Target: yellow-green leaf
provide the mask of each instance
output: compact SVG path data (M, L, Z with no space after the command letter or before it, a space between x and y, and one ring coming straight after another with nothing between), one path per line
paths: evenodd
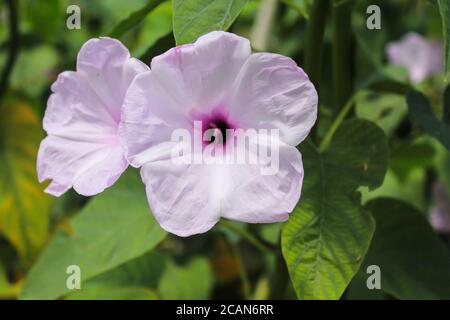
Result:
M43 188L38 182L36 172L36 159L39 143L43 136L39 118L27 104L7 99L0 108L0 231L15 247L22 258L25 265L29 264L36 256L45 243L48 236L50 197L43 193Z

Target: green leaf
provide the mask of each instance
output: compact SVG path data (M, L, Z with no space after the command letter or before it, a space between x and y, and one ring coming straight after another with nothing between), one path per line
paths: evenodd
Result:
M391 152L390 166L403 183L410 173L414 170L421 167L424 171L427 168L432 167L434 162L435 150L430 144L424 143L406 143L399 145L394 149ZM414 155L413 157L410 155Z
M25 266L28 267L43 247L48 237L49 222L51 198L43 193L43 188L38 182L36 172L36 158L39 144L43 136L40 120L30 107L22 102L13 100L6 100L0 107L0 231L16 249L19 253Z
M6 271L4 268L2 263L0 261L0 298L9 293L10 285L7 276Z
M450 151L450 125L440 120L436 117L431 109L428 99L421 93L417 91L411 91L407 97L407 101L411 117L419 124L423 127L426 132L434 137L438 140Z
M65 27L65 21L66 17L65 14L66 8L62 4L60 0L48 0L44 1L34 0L27 0L22 3L23 10L26 19L23 19L31 24L30 28L48 43L53 41L57 38L59 33L54 30L60 30Z
M175 38L177 45L193 42L200 36L209 32L217 30L227 30L238 16L242 9L247 4L248 0L173 0L173 29Z
M64 298L69 299L118 299L125 300L136 299L140 300L145 299L157 299L156 289L160 278L164 271L168 262L168 256L155 252L149 252L143 255L117 267L117 268L95 277L83 284L80 290L77 290Z
M172 6L170 2L164 2L156 8L144 19L142 23L142 27L139 33L136 44L136 48L132 50L132 56L138 57L142 55L160 39L166 35L170 34L173 40L172 25ZM174 45L174 40L173 42L172 48ZM149 61L145 61L146 63Z
M132 13L126 18L119 23L113 30L110 34L110 37L116 38L120 37L132 28L141 22L148 14L165 0L149 0L145 6L138 10Z
M390 137L395 131L408 112L406 103L403 95L384 93L370 93L372 94L365 95L356 101L355 111L358 118L369 120L375 123L382 128L387 136Z
M398 200L381 198L367 204L367 209L371 211L375 217L377 226L371 246L364 262L364 266L373 265L379 265L381 272L381 286L382 290L399 299L450 299L450 251L438 237L426 220L425 215L410 205Z
M370 291L367 287L367 279L371 275L367 273L367 270L363 264L349 285L345 293L345 300L387 300L388 298L387 294L384 291L375 289Z
M52 299L57 298L69 292L66 284L67 276L66 271L69 265L78 265L81 270L82 281L86 281L152 249L165 237L166 233L162 230L154 219L148 207L144 188L136 171L129 169L114 186L92 200L87 205L72 221L68 232L59 230L31 270L26 281L20 297L24 299Z
M426 171L422 168L416 168L408 173L406 177L400 177L398 173L392 168L389 168L387 172L383 183L380 187L373 191L368 191L367 188L361 188L360 191L362 194L362 201L364 204L371 200L373 200L382 197L390 197L405 201L416 207L424 210L428 205L423 190L424 185L427 183ZM394 160L391 157L390 162Z
M22 51L18 58L14 71L11 77L11 86L19 89L25 92L31 96L37 96L49 87L55 76L54 73L60 57L58 52L53 47L46 45L24 51Z
M179 266L172 264L169 265L160 282L158 290L163 299L177 300L196 299L207 299L212 288L213 275L209 264L207 260L203 258L198 257L193 259L185 266Z
M372 216L361 206L360 195L356 190L361 186L376 187L382 183L387 168L388 150L386 138L382 130L372 123L365 120L354 119L343 123L336 131L328 148L321 154L312 144L304 143L301 147L305 174L301 199L282 229L282 251L285 258L292 282L299 299L338 299L341 295L357 271L369 246L375 226Z
M163 53L173 47L175 44L172 33L168 33L168 34L164 36L159 39L142 54L139 58L142 61L151 61L152 58Z
M444 58L445 72L447 76L450 69L450 4L448 0L438 0L439 9L441 14L442 24L443 28L444 46Z

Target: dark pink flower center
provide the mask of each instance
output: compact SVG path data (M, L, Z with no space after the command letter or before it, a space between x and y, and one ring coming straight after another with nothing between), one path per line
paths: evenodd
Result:
M203 141L203 145L208 145L212 143L220 143L221 140L225 145L227 141L227 130L233 130L237 127L230 121L227 113L223 111L226 108L215 108L212 112L205 114L195 113L191 114L194 121L201 121L201 129L202 137L211 140L209 141Z
M226 119L222 117L218 117L216 118L210 119L208 124L207 122L203 128L207 128L203 131L205 131L209 129L215 130L214 134L211 138L211 143L212 143L217 140L217 135L221 134L222 140L225 145L226 141L226 130L228 129L232 129L232 126L228 123Z

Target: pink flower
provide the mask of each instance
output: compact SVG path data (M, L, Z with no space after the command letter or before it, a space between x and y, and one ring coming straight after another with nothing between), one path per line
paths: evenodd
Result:
M51 87L53 94L49 97L43 124L48 135L42 142L39 149L37 164L38 177L40 182L49 179L53 180L45 191L57 197L73 186L78 193L88 196L99 193L113 184L128 166L124 153L122 142L118 134L118 128L121 116L121 110L125 94L131 82L137 74L148 70L147 66L136 59L130 57L128 50L118 41L110 38L92 39L85 43L78 54L76 72L68 71L61 73Z
M305 73L289 58L277 54L263 53L252 54L248 40L230 33L222 32L212 32L199 38L195 43L176 47L152 60L150 71L138 75L126 95L120 133L126 142L128 158L131 165L141 168L141 175L145 184L150 207L161 226L169 232L182 236L206 232L222 217L252 223L266 223L286 220L300 198L303 176L301 155L295 146L305 139L316 120L318 99L317 92ZM211 164L182 161L198 155L198 150L174 160L172 154L175 143L171 138L174 131L182 128L195 135L195 121L202 121L201 134L210 129L223 133L228 129L257 130L257 135L249 140L249 146L232 148L234 144L226 139L224 143L225 154L250 152L250 157L261 159L261 155L249 151L254 146L269 146L271 152L279 151L279 166L276 173L268 175L261 174L261 169L269 165L263 162L242 164L218 163ZM264 143L265 133L262 129L278 129L279 138L269 144ZM204 154L210 145L216 148L220 144L206 141L200 153Z
M445 187L441 182L436 182L433 188L433 198L435 206L430 209L429 216L429 220L434 230L440 233L450 234L450 199L448 195L447 191Z
M404 66L408 70L410 81L417 84L432 74L440 72L442 69L443 64L442 43L438 41L430 41L416 33L410 32L403 37L401 41L388 43L387 54L390 64Z

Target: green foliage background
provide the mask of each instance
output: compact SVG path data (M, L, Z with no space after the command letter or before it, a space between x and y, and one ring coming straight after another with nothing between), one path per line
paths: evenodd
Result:
M450 89L446 85L450 67L449 0L405 0L376 1L330 0L7 0L0 2L0 70L5 86L0 87L0 299L372 299L450 299L450 236L433 231L428 221L428 213L437 203L432 189L439 183L450 200ZM129 169L116 185L96 197L86 198L70 191L58 199L45 195L35 173L36 154L43 135L41 122L51 85L60 71L74 69L78 50L90 38L108 35L120 39L130 50L132 55L146 62L175 45L194 41L197 37L212 30L227 30L250 38L254 51L268 51L290 56L306 70L319 92L319 119L309 139L299 146L303 156L305 177L301 201L285 224L251 225L224 220L208 233L185 239L168 234L159 227L148 208L144 190L137 171ZM416 86L408 83L406 70L387 64L385 45L411 31L442 40L444 44L445 69ZM375 3L381 7L382 30L367 30L366 7ZM81 30L66 29L67 8L70 3L81 7ZM81 290L68 290L66 268L71 265L81 266L82 281ZM366 285L369 265L378 265L381 271L382 290L369 290ZM11 23L13 6L18 16Z

